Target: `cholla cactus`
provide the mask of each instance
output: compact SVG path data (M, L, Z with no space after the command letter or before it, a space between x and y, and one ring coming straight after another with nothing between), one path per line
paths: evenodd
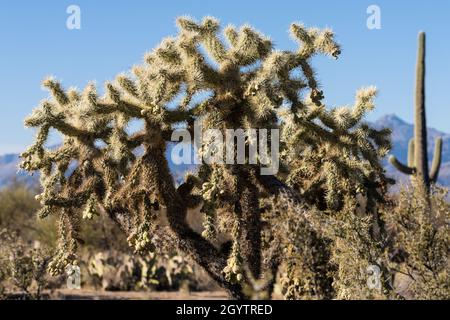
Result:
M385 177L384 172L379 160L387 154L391 147L389 137L390 133L389 129L376 130L365 123L361 121L366 113L374 108L373 99L377 93L374 87L362 89L357 92L355 105L351 108L347 107L340 107L327 110L324 105L317 105L310 101L306 101L306 105L298 116L290 113L283 129L283 141L286 145L285 160L290 167L288 182L293 186L307 199L322 209L340 210L343 206L345 196L355 197L359 195L367 198L368 204L371 208L378 201L382 199L383 192L391 181ZM318 120L323 125L315 125Z
M300 47L294 51L274 50L272 41L246 24L239 29L232 26L226 27L223 34L227 44L219 34L219 21L208 16L200 23L186 17L177 19L179 35L166 39L155 49L145 56L145 64L132 68L132 74L121 74L112 82L106 83L104 96L99 96L95 84L90 84L81 92L75 89L64 90L59 82L50 77L42 83L52 94L25 121L26 126L38 128L36 142L23 155L22 169L41 172L43 191L39 198L43 206L39 216L56 215L60 217L60 254L51 266L57 271L76 257L81 217L90 218L97 207L119 224L133 246L140 252L153 248L148 245L155 235L175 245L202 266L212 278L236 298L242 298L242 282L248 279L241 271L247 269L256 280L265 272L262 257L260 199L267 197L285 195L299 207L299 214L308 217L307 204L325 204L324 208L339 208L344 195L362 193L371 203L378 200L387 181L378 160L389 150L388 130L377 131L361 121L365 113L373 108L374 88L359 90L354 108L327 108L310 62L312 57L320 54L337 58L341 52L331 30L308 29L300 24L291 24L290 34ZM202 165L197 174L176 189L165 155L166 145L175 126L183 124L192 130L194 119L204 119L203 127L222 130L239 128L282 129L282 165L289 176L261 176L258 165ZM216 218L219 212L228 212L225 225L231 226L232 250L219 250L213 242ZM201 204L207 218L204 236L194 232L185 220L187 210ZM55 150L46 150L45 145L50 130L56 130L64 136L63 143ZM130 134L127 128L132 119L140 119L145 124L139 132ZM158 216L167 214L168 232L158 226ZM143 151L138 155L133 151L138 148Z

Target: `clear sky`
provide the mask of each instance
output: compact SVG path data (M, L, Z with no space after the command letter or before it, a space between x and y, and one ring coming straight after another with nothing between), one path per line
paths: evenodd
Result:
M287 32L290 22L303 21L307 26L330 27L334 30L343 48L341 58L336 61L325 58L315 58L314 64L324 91L327 104L332 105L352 104L355 90L362 86L375 85L380 91L376 102L377 108L367 120L373 120L385 114L394 113L410 123L413 119L413 97L417 34L421 30L427 31L427 109L428 125L450 133L450 0L416 1L352 0L341 1L309 0L239 0L217 1L208 0L176 1L71 0L11 1L0 1L0 154L20 151L32 142L33 130L23 129L23 118L48 94L40 88L40 81L49 74L63 81L64 87L75 86L81 88L90 80L96 80L99 85L135 64L141 62L143 54L158 44L163 37L176 34L175 17L186 14L198 19L209 14L220 19L224 25L230 23L238 25L248 22L262 32L272 37L278 49L292 49L296 46L289 37ZM67 15L66 10L71 3L81 7L81 30L69 30L66 26ZM381 10L381 30L369 30L366 25L368 5L377 4Z

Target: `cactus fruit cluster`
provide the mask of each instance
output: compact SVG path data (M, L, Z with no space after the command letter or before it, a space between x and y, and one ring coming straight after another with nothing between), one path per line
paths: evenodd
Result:
M365 114L373 109L376 90L372 87L358 90L354 107L327 107L311 63L312 56L324 55L337 59L341 51L331 30L311 28L295 23L290 28L291 37L299 44L297 50L276 50L271 40L248 25L238 28L228 25L220 35L220 23L209 16L198 22L186 17L177 19L179 34L163 40L159 46L145 56L145 63L105 84L105 95L99 95L93 82L80 92L73 88L66 90L53 77L44 81L42 85L50 91L50 98L42 102L25 121L26 126L38 129L35 143L22 154L22 168L31 172L39 170L43 192L38 197L42 205L40 217L57 216L59 220L59 253L50 265L52 271L59 272L76 257L80 238L81 219L89 219L98 213L107 215L120 226L137 252L145 254L161 244L175 246L194 260L220 285L235 298L243 298L243 289L250 280L257 280L274 271L283 260L283 241L275 241L268 228L277 217L266 214L263 202L273 197L291 201L297 216L305 222L310 233L315 234L317 226L310 217L319 211L309 209L317 206L325 214L331 215L342 209L349 198L364 197L370 218L377 202L382 201L385 188L389 182L379 161L390 149L390 130L376 130L363 121ZM281 129L280 162L282 170L278 176L260 174L260 164L203 164L177 188L169 170L166 148L174 129L183 126L192 131L194 121L201 118L205 129ZM186 220L187 209L199 208L206 217L204 234L196 233ZM63 143L55 149L45 148L50 130L63 134ZM232 240L223 245L218 242L218 233L227 233ZM130 132L130 123L137 119L143 124L138 132ZM160 224L163 214L169 225Z
M432 162L431 169L429 170L428 158L427 141L426 108L425 110L425 67L426 45L426 37L423 31L419 35L416 71L415 114L415 123L414 138L410 140L408 148L408 161L407 165L403 164L393 156L390 157L391 164L397 168L400 172L417 178L429 189L431 184L437 182L439 171L441 165L442 147L442 140L440 137L436 138L435 143L434 156Z

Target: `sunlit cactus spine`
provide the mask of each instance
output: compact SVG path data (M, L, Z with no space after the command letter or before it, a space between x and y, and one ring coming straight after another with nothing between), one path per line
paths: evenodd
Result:
M419 44L416 71L415 115L415 134L414 138L410 140L408 150L408 164L404 165L393 156L390 157L390 162L401 172L418 178L429 189L430 185L437 181L438 176L441 163L442 145L442 138L436 137L434 155L430 171L428 167L427 142L426 109L425 111L425 41L426 39L424 31L419 34Z

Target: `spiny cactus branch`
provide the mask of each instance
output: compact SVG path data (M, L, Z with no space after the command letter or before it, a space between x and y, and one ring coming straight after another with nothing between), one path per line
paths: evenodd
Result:
M391 164L401 172L408 175L411 175L415 173L415 168L407 166L403 164L394 156L390 156L389 160Z
M415 166L415 149L414 138L411 138L408 145L408 165L410 168L414 168Z
M433 160L431 167L430 176L430 180L432 183L436 183L438 177L441 164L442 154L442 138L439 137L435 139L435 144Z

